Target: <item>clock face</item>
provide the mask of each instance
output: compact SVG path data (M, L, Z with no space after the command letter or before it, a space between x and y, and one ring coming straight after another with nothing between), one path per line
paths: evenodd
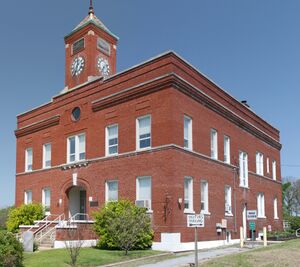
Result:
M110 67L107 59L101 58L101 57L98 59L97 66L99 70L103 76L108 76L110 72Z
M77 76L83 71L85 63L85 61L83 57L79 56L80 57L76 57L73 61L71 68L71 72L72 76Z

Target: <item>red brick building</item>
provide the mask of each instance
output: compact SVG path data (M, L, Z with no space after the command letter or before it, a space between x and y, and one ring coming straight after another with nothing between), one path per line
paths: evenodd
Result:
M182 250L193 248L194 230L187 227L187 214L205 213L205 227L199 229L200 248L233 242L239 238L239 226L245 226L244 235L250 236L245 210L257 210L256 235L260 235L264 226L274 229L282 229L281 181L280 170L280 145L279 131L254 113L245 103L241 103L175 53L168 52L116 74L116 49L118 40L95 15L92 6L88 15L65 39L66 61L65 89L53 98L50 102L17 116L16 205L33 201L43 203L48 214L64 215L65 219L71 218L90 224L92 219L85 216L100 208L105 202L120 199L130 199L138 205L146 207L152 219L155 232L154 249ZM225 219L228 223L221 233L217 232L217 226ZM55 247L60 247L59 240L63 238L57 226ZM93 241L94 237L85 237Z

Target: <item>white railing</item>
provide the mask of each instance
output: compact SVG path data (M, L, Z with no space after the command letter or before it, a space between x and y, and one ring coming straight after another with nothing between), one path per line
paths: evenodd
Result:
M65 215L64 214L60 214L62 215L58 215L54 220L47 220L43 226L37 231L35 233L35 240L41 243L41 242L45 236L52 235L55 230L55 226L57 225L61 225L62 223L65 219Z
M296 230L296 237L299 238L300 238L300 228Z

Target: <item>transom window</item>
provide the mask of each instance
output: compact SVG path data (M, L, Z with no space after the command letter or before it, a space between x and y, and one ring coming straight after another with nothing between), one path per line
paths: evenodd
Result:
M27 148L25 151L25 171L28 172L33 170L33 152L32 148Z
M190 117L186 116L184 116L184 148L186 148L192 150L192 119Z
M79 135L73 136L68 138L68 149L67 147L68 155L68 159L67 157L68 163L70 163L78 161L85 160L86 153L85 152L85 134L81 134Z
M240 186L244 187L248 187L248 156L246 152L240 151L239 156L239 170L240 182Z
M146 115L148 116L141 117L137 119L137 150L144 149L151 147L151 117L150 115Z
M51 145L50 143L48 144L44 144L43 147L43 168L47 168L51 167Z
M118 181L107 181L106 184L106 202L113 201L118 201Z
M106 127L106 155L111 155L118 154L118 125L113 125Z

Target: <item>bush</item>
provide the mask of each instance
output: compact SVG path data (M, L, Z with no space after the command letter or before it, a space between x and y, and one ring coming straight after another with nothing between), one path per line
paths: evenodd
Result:
M0 230L5 230L6 228L6 223L8 216L9 210L13 207L10 207L6 208L0 209Z
M292 217L292 216L287 220L289 221L291 230L295 231L300 228L300 217Z
M21 243L15 238L13 234L6 231L0 231L0 266L7 267L21 267L24 265L22 264L23 258L23 248Z
M42 204L38 203L34 203L26 205L24 204L20 206L21 207L11 209L9 212L7 223L7 230L12 232L14 233L18 232L20 224L21 225L33 225L35 220L39 220L43 219L44 215L44 212Z
M125 250L127 255L128 250L137 249L145 249L150 248L152 244L153 234L151 227L151 221L149 215L146 213L146 209L138 207L129 201L125 200L117 202L109 202L98 212L94 213L95 222L94 226L95 232L99 235L100 239L97 245L97 247L104 249L120 249Z

